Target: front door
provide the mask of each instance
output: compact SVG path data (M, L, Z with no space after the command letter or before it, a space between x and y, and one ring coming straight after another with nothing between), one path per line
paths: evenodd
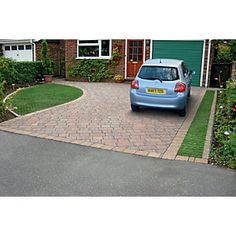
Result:
M127 77L131 78L135 77L139 69L143 63L143 57L144 49L143 44L144 46L144 40L127 40Z

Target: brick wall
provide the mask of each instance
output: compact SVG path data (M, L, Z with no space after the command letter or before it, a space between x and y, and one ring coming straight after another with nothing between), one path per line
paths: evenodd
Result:
M116 67L115 72L118 74L123 75L121 76L125 77L125 40L112 40L112 50L117 47L119 48L119 51L121 55L121 58L118 65Z
M54 75L57 76L64 76L64 67L65 67L64 63L65 51L64 40L48 40L48 57L53 61L55 66L54 71ZM42 60L41 59L41 51L42 47L41 44L41 40L37 42L36 43L36 61Z
M65 75L67 79L69 77L68 70L69 67L72 62L77 56L77 40L65 40Z
M66 78L69 78L68 70L73 61L76 59L77 55L77 40L65 40L65 64ZM119 51L121 55L121 58L118 65L117 65L115 69L116 73L120 74L124 76L125 72L125 40L112 40L112 50L116 48L117 46L119 49ZM78 59L77 59L78 61L80 60Z
M232 65L231 77L236 77L236 61L234 61L233 60Z
M203 76L202 83L202 87L205 87L206 82L207 78L206 79L207 73L207 68L208 58L209 44L209 40L205 40L205 45L204 50L205 52L203 66Z

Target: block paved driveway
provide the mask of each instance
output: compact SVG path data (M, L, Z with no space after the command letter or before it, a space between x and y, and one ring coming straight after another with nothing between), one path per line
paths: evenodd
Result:
M56 82L74 86L83 89L84 95L79 99L71 103L66 104L43 111L9 120L0 124L0 129L22 134L79 144L96 147L100 147L105 149L147 155L152 153L152 156L161 157L171 143L177 132L186 118L179 117L177 113L173 111L147 109L143 109L136 113L133 113L130 108L129 93L129 84L103 83L70 82L59 80ZM193 88L191 98L188 107L188 111L200 98L200 88Z

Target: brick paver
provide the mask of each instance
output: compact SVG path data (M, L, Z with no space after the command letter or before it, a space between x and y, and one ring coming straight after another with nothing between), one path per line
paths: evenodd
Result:
M133 113L130 108L129 93L129 84L103 83L91 83L58 81L57 83L62 83L81 88L86 93L81 98L71 103L62 105L43 111L9 120L0 124L0 129L22 134L26 134L39 137L74 143L117 151L122 151L142 155L157 157L161 157L170 145L186 118L179 117L177 113L170 111L147 109L141 109L138 113ZM193 88L188 110L201 98L200 88Z

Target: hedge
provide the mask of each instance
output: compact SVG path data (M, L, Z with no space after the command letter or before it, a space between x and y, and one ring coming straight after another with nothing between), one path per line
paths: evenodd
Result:
M74 62L73 63L69 68L69 76L75 77L79 77L79 78L88 80L90 82L98 82L102 80L103 79L111 79L114 75L114 73L111 68L112 68L112 64L111 60L101 59L81 59L81 60Z
M5 112L5 104L3 103L4 93L3 91L4 87L4 82L5 84L4 80L2 83L0 80L0 119L4 116Z
M42 63L40 62L20 62L14 61L10 59L0 57L0 81L4 81L5 80L8 85L15 84L19 84L32 83L36 82L42 78Z

